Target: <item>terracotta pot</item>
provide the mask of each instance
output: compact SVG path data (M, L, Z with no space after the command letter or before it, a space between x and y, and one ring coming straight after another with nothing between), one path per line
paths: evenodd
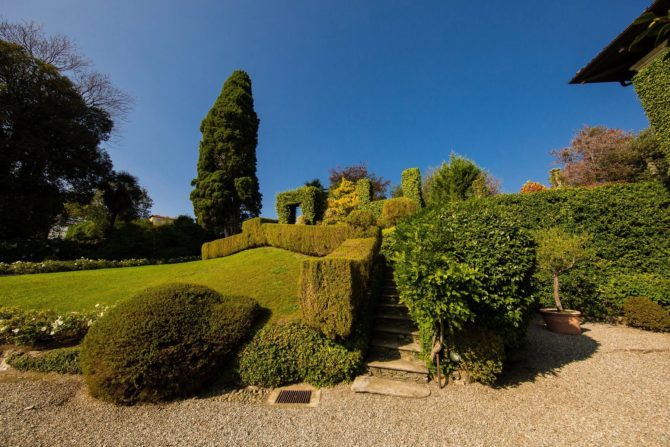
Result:
M548 329L553 332L564 334L577 335L581 334L580 324L581 322L581 312L574 310L565 310L561 312L554 308L539 309Z

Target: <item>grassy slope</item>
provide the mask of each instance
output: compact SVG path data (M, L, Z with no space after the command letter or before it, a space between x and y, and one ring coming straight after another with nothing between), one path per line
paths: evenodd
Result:
M51 309L61 312L91 310L96 304L110 305L130 297L147 287L169 282L185 282L206 285L224 294L249 296L256 299L262 307L272 310L271 320L276 321L294 318L299 315L298 294L298 279L301 261L308 256L268 247L249 250L224 258L178 264L135 267L0 277L0 306L15 306L24 308Z

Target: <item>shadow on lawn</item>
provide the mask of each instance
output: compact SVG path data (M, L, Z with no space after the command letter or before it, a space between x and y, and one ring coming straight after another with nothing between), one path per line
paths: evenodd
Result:
M584 360L592 356L598 349L601 344L587 335L588 331L584 329L582 335L566 335L553 333L546 329L540 317L532 319L529 326L527 338L527 346L519 351L506 367L494 387L499 388L515 387L525 382L532 382L539 376L555 375L563 366L576 361Z

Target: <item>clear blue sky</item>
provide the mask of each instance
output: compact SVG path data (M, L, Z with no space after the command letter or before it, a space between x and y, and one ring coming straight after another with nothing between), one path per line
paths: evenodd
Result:
M199 124L215 100L225 79L238 67L252 76L256 110L261 120L258 151L258 175L263 195L263 215L274 216L275 194L318 176L325 182L330 167L366 161L370 169L397 184L404 167L436 167L454 151L472 159L502 180L504 191L515 192L528 179L545 182L552 162L549 150L567 145L576 129L591 123L639 131L649 125L631 86L625 89L616 84L568 85L570 77L631 22L652 0L473 1L254 1L0 0L0 14L10 21L35 20L44 24L47 32L67 34L102 72L110 75L114 83L136 99L118 140L106 145L117 169L125 169L138 176L153 198L155 214L194 214L188 197L195 172L200 137Z

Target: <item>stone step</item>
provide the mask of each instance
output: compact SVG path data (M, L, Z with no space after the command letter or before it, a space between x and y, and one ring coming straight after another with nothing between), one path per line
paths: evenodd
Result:
M377 333L398 334L402 335L417 336L419 335L418 329L415 324L403 324L403 322L393 321L378 321L374 328L374 332Z
M414 383L401 382L396 380L391 380L373 376L358 376L354 381L351 388L354 392L361 393L370 393L397 397L420 398L424 398L430 396L430 389L425 385Z
M408 316L408 310L406 306L402 304L389 302L382 302L377 305L377 314L388 314L401 315Z
M377 321L381 322L386 320L391 321L396 321L412 323L412 321L407 314L389 313L377 313L376 317L375 317Z
M409 340L404 335L398 336L395 334L386 334L388 335L379 334L374 336L371 342L372 347L388 349L418 353L421 351L420 345L410 337Z
M426 383L428 380L428 370L422 362L402 359L382 360L374 360L368 361L367 366L369 374L376 377L387 379L421 383Z
M382 294L379 301L382 302L386 303L386 302L395 304L399 303L399 296L396 294L388 294L382 293Z

